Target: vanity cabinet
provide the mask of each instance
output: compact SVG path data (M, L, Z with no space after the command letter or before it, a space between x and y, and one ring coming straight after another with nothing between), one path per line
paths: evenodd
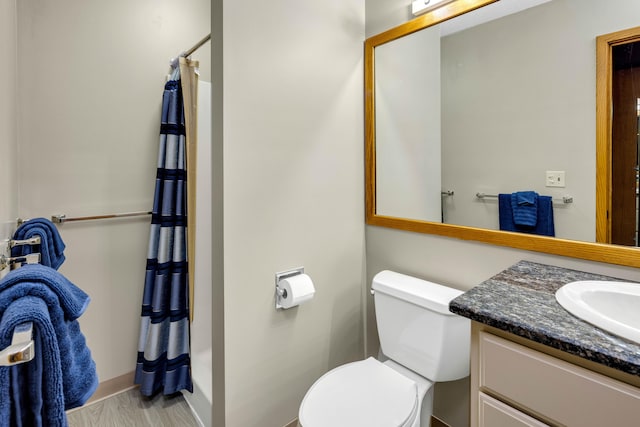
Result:
M471 426L475 427L574 426L584 427L623 426L640 426L640 388L559 358L557 352L553 355L547 354L543 346L537 346L535 350L526 345L522 339L503 332L498 335L492 329L473 322L471 369Z
M478 425L481 427L543 427L549 425L543 423L508 405L482 392L479 392L478 399Z

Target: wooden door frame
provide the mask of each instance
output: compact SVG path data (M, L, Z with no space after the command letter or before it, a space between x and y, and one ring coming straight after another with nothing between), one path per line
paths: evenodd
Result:
M640 26L596 37L596 243L611 243L611 218L609 214L611 210L611 196L612 188L611 177L612 167L611 163L612 139L612 84L613 66L612 51L614 46L635 42L640 42Z

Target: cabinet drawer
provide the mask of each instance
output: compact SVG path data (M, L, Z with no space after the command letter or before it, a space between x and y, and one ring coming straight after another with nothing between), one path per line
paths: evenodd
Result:
M494 427L498 426L503 427L548 427L548 425L541 422L483 393L479 393L479 427Z
M480 332L479 384L481 390L502 398L526 412L540 415L557 423L569 426L592 427L613 426L638 426L640 422L640 389L629 385L484 332Z

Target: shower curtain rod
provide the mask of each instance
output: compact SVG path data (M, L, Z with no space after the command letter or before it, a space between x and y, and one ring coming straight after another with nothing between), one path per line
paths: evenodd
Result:
M208 41L211 39L211 34L209 34L197 43L192 48L185 52L181 55L179 56L186 57L187 57L194 53L194 52Z

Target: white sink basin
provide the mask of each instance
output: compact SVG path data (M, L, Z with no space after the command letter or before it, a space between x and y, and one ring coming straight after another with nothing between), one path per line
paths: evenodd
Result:
M640 344L640 283L635 283L604 281L577 281L566 284L557 291L555 295L560 305L577 317L609 332Z

